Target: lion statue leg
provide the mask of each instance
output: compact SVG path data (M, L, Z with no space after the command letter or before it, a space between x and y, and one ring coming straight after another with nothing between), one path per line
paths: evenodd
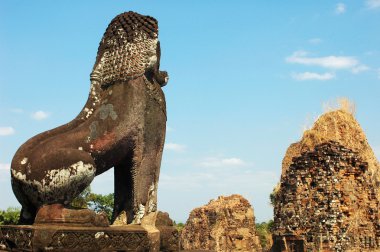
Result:
M144 117L144 131L135 137L136 141L132 150L125 158L122 162L114 167L114 203L113 222L116 224L126 224L128 223L153 225L152 221L148 217L144 223L143 218L157 211L157 187L159 176L161 160L165 138L166 126L166 116L161 106L158 106L156 100L151 98L146 102L146 111L150 111Z

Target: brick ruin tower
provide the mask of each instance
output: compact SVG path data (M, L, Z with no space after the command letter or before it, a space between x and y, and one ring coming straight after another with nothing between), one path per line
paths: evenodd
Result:
M326 114L320 117L311 129L305 133L301 141L290 146L283 163L290 164L283 169L280 186L275 193L273 240L274 239L273 251L361 251L365 249L370 251L380 248L379 201L377 185L378 179L377 175L378 163L359 125L350 113L338 110Z

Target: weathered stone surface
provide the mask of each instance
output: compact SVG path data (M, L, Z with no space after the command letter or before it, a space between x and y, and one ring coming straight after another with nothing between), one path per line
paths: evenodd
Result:
M150 232L140 225L130 225L122 227L74 227L50 225L39 225L25 226L22 225L18 226L0 226L0 250L19 251L56 251L67 252L72 251L76 252L93 251L129 251L133 252L138 251L158 251L159 241L159 235Z
M44 224L67 225L86 226L90 226L109 227L109 222L107 216L104 212L100 213L96 213L89 209L72 209L63 207L63 205L59 204L54 204L50 205L46 205L40 208L35 219L35 224Z
M326 113L319 117L311 129L304 132L301 141L290 145L283 160L281 182L275 191L276 199L274 214L275 227L274 242L274 251L303 251L307 249L311 251L350 251L357 251L367 249L371 251L379 247L379 224L378 215L380 166L359 124L351 113L344 109L340 109Z
M232 195L227 197L221 196L215 200L211 200L208 205L195 209L191 212L184 228L181 233L181 244L184 250L200 250L223 251L261 251L260 243L255 228L255 219L253 209L247 200L239 195Z
M156 222L156 226L174 226L174 221L172 220L167 212L158 211L157 214Z
M364 132L359 124L354 117L352 113L342 109L337 110L322 114L314 124L311 129L305 131L301 140L290 145L286 153L282 163L282 175L284 175L291 164L294 157L299 157L301 153L314 150L315 146L330 141L334 141L339 143L347 148L357 152L360 157L366 162L368 163L368 168L372 175L374 182L378 185L380 185L380 165L374 153L367 140Z
M132 12L126 12L115 17L107 28L100 43L96 60L91 76L91 84L89 97L83 109L75 119L66 124L33 137L21 146L13 158L11 166L13 190L22 207L20 224L32 224L39 208L44 205L58 204L67 207L74 198L90 184L94 177L113 167L115 176L115 199L113 219L118 219L118 223L127 221L128 223L154 225L157 200L157 188L161 159L165 137L166 117L165 98L161 88L168 80L167 73L159 70L160 58L160 50L157 21L151 17Z
M174 227L174 222L170 219L169 214L165 212L158 211L156 221L156 226L157 228L160 232L160 251L165 252L170 252L179 251L179 233L175 226Z
M315 146L314 150L305 152L299 157L293 158L293 162L282 176L280 188L276 195L274 214L274 251L346 251L350 249L354 251L361 251L365 249L372 249L380 248L379 201L376 194L377 190L371 178L371 173L368 168L368 163L363 161L360 154L332 141Z

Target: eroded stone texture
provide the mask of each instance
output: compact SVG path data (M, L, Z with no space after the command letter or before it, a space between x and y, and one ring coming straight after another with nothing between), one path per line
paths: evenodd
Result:
M52 251L69 252L116 251L127 251L134 252L139 251L143 252L150 251L157 251L159 240L158 236L152 238L147 230L143 227L139 225L130 225L126 227L75 227L48 225L35 225L31 226L4 226L0 227L0 250L15 251Z
M368 168L368 163L363 161L358 152L353 151L334 141L329 141L316 146L313 150L305 152L300 156L293 158L293 162L282 176L280 188L276 195L274 210L274 251L361 251L365 249L373 250L380 247L379 210L379 202L377 198L377 190L371 178L372 175Z
M62 225L79 226L83 227L86 226L101 226L105 227L109 226L109 222L106 213L102 212L100 213L96 213L89 209L69 209L60 204L52 204L50 205L46 205L40 208L35 219L35 224L41 224L39 225L50 224Z
M305 131L301 140L290 145L283 160L282 169L281 183L274 191L278 201L275 206L275 221L277 232L275 236L275 252L285 248L286 240L288 244L288 251L303 251L306 245L311 247L310 251L316 250L318 246L324 249L323 251L357 251L366 248L372 250L378 245L377 238L374 234L373 227L378 225L377 220L372 221L377 212L365 214L366 210L371 211L378 203L380 194L378 189L379 185L380 166L359 124L355 119L352 113L344 109L339 109L321 115L311 129ZM309 230L303 225L311 227L314 221L323 219L327 221L327 217L336 218L327 224L322 222L317 225L324 225L320 232L317 236L316 227ZM358 219L363 219L363 223L368 226L368 230L355 234L352 230L358 231ZM356 162L352 162L345 155L352 155L365 167L363 171L356 166ZM327 144L334 146L333 151L316 151ZM321 204L321 210L317 207L306 207L306 201L312 205ZM350 232L344 229L347 221L350 222ZM295 189L294 183L295 179L301 188ZM339 156L339 163L335 162L335 156ZM296 227L302 219L302 224L299 228ZM332 226L334 231L332 232L327 226ZM311 161L316 167L310 167ZM310 180L315 181L309 186ZM326 161L330 165L325 167ZM345 234L343 238L339 232ZM362 208L357 209L361 203ZM302 211L302 215L296 211ZM350 237L348 243L346 237ZM319 179L314 179L315 175ZM347 197L342 197L343 193ZM348 175L352 173L356 175ZM362 192L364 196L360 196ZM339 220L339 224L335 224Z
M200 250L223 251L261 251L261 246L255 228L255 219L253 209L247 200L239 195L232 195L227 197L221 196L215 200L211 200L208 205L192 210L184 228L181 233L181 244L184 250Z
M304 132L301 141L291 144L288 149L282 163L282 174L285 174L287 170L290 166L293 158L301 155L301 153L314 150L315 146L330 141L334 141L339 143L347 148L357 152L360 157L368 163L368 168L372 174L373 182L380 186L380 165L374 154L374 153L366 138L365 134L360 125L351 113L342 109L328 112L320 116L316 121L312 127Z
M113 218L117 219L123 212L123 218L129 223L154 225L154 219L157 203L157 188L161 159L165 137L166 117L165 97L161 89L168 80L167 73L159 70L160 58L160 50L157 21L151 17L132 12L126 12L115 17L108 26L99 46L98 52L91 76L91 84L89 97L83 109L75 119L66 124L33 137L21 146L13 158L11 166L13 190L22 207L20 224L32 224L39 208L44 205L59 204L67 207L74 198L91 183L94 177L114 167L115 179L115 201ZM145 216L150 216L144 222Z
M164 212L158 211L157 216L156 223L155 223L157 228L160 232L160 251L165 252L175 252L179 251L179 233L174 224L168 213Z

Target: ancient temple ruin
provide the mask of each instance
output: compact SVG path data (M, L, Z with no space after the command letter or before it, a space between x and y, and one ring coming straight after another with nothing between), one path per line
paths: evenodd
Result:
M282 173L280 185L275 194L273 238L274 242L273 251L359 251L366 250L370 251L380 248L379 203L378 192L376 184L376 168L378 163L373 154L362 131L352 116L342 111L338 112L334 111L322 116L310 131L306 133L301 141L290 146L286 155L290 155L283 160L290 164ZM332 129L333 135L326 126L333 120L336 127ZM312 142L307 138L312 130L314 137ZM351 137L348 131L353 128L357 131ZM326 131L321 133L317 131L318 127ZM352 141L358 137L360 142ZM313 143L306 147L306 142ZM342 142L342 136L347 137ZM367 152L363 154L365 147Z
M181 244L183 249L191 251L215 251L219 252L230 251L237 251L252 252L261 251L261 246L255 226L255 220L253 208L248 201L240 195L235 194L230 196L220 196L216 199L211 201L206 205L192 210L181 234Z
M371 181L367 163L360 159L356 153L335 142L328 142L317 146L313 151L307 152L294 159L286 175L282 178L280 190L277 195L275 209L275 240L277 251L281 251L286 248L290 251L318 251L322 249L326 251L344 251L350 248L377 248L380 244L380 236L378 224L378 212L379 202L376 196L375 189Z

